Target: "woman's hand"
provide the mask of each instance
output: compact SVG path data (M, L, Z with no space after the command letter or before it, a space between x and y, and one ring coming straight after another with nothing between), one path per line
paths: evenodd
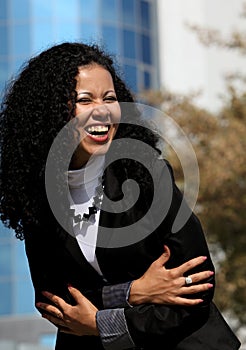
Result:
M196 305L204 301L201 299L191 299L184 296L208 290L214 286L209 283L193 284L201 281L213 275L213 271L205 271L193 274L189 276L192 280L192 284L187 286L184 273L190 270L205 261L206 257L201 256L190 260L176 268L171 269L169 270L165 268L165 264L170 257L170 251L168 247L164 246L165 251L158 259L153 262L143 276L138 279L133 281L130 291L129 300L128 300L131 305L136 305L145 303L168 304L188 306Z
M68 288L77 305L73 306L68 304L61 298L51 293L44 291L43 295L56 305L55 306L45 303L38 302L36 305L39 309L43 310L42 316L58 327L61 332L62 332L79 336L86 335L93 335L98 336L99 334L97 329L96 320L96 313L98 310L80 291L70 286Z
M201 303L203 299L191 299L184 296L189 295L204 291L214 286L210 283L192 284L187 286L184 274L206 260L206 257L199 257L192 259L176 268L169 270L165 268L165 264L168 260L170 256L170 251L168 247L164 245L165 251L158 259L153 262L143 276L138 279L133 281L130 292L129 303L135 305L146 303L167 304L190 306ZM61 298L47 291L43 292L43 295L50 300L52 304L38 302L36 305L42 311L42 316L58 327L61 332L80 336L85 335L93 335L98 336L99 334L96 323L96 314L98 310L80 291L70 286L68 288L76 304L73 306L67 303ZM197 283L213 275L213 271L204 271L188 276L192 279L192 283Z

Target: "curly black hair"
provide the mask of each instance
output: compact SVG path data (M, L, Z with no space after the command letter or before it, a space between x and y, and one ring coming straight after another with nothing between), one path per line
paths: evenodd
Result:
M17 238L24 239L25 235L25 226L29 223L38 224L41 219L40 213L47 204L45 189L45 166L48 153L54 139L62 128L74 117L76 102L76 78L79 67L95 63L100 65L109 71L112 77L118 101L123 102L134 102L134 98L116 70L112 57L96 44L90 45L79 43L70 43L66 42L49 48L28 61L21 72L9 86L1 105L0 120L0 136L1 158L0 187L1 194L0 211L2 222L8 227L14 229ZM130 124L120 124L116 136L117 138L130 137L142 140L156 149L158 140L156 135L147 128ZM124 166L128 166L126 160Z

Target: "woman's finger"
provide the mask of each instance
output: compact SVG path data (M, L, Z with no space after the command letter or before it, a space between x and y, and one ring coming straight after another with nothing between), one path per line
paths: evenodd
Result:
M164 251L159 258L154 261L154 264L157 266L164 266L167 261L169 260L170 256L170 248L169 250L168 246L164 245Z
M67 308L68 304L61 298L54 294L47 291L43 291L42 294L53 303L50 304L42 302L40 302L36 303L37 308L38 308L44 311L56 319L63 319L64 313Z
M177 297L173 300L172 304L186 306L192 306L197 305L202 303L204 301L201 299L190 299L181 297Z
M206 279L212 276L213 274L214 276L214 272L212 271L201 271L203 272L196 273L188 276L192 279L192 283L196 283Z
M72 334L74 334L74 332L68 328L66 327L61 327L59 326L58 328L61 333Z
M42 313L42 318L44 318L48 320L50 322L55 326L59 328L62 327L66 327L66 326L63 319L60 319L54 316L49 313Z
M59 308L60 310L64 310L68 305L63 299L54 294L47 291L43 291L42 294Z
M42 310L49 314L58 319L62 319L63 318L63 314L61 310L54 306L50 304L38 302L37 304L36 302L36 307L37 307Z
M192 259L186 262L179 266L180 267L175 268L175 272L180 275L182 275L186 272L203 263L207 258L206 256L201 256Z
M194 285L181 287L179 291L179 295L187 295L199 293L210 289L213 288L213 284L209 283L203 283L205 284Z
M70 285L69 284L68 289L71 295L74 299L77 304L79 304L84 301L87 300L88 300L79 290L75 288Z

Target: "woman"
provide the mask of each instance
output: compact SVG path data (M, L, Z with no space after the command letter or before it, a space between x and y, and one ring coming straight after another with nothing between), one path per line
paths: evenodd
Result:
M16 231L16 237L24 239L35 293L36 305L42 315L58 327L56 350L90 348L96 349L158 348L173 349L238 349L239 343L212 302L214 290L214 270L202 228L196 216L190 211L188 219L177 233L171 233L183 197L175 184L170 164L159 157L157 146L158 138L143 123L129 91L115 71L112 59L96 46L73 43L65 43L53 47L30 60L6 95L1 111L1 207L2 221ZM57 143L60 133L64 129L67 136ZM137 181L139 188L137 193L130 179ZM148 157L143 150L143 143L148 145ZM67 174L69 191L65 187ZM165 246L166 255L159 257L163 252ZM125 149L133 155L126 156ZM203 280L202 284L192 284ZM52 202L53 193L56 199Z

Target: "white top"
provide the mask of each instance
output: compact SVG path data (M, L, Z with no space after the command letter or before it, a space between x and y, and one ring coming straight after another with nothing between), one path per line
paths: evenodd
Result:
M101 177L103 173L103 168L105 159L104 155L91 157L87 164L82 168L78 170L69 170L68 175L68 182L70 193L69 197L70 205L70 209L75 209L74 216L80 214L83 218L83 214L89 212L88 207L92 206L93 198L95 195L95 189L99 184L99 177ZM95 214L91 215L88 222L82 221L77 223L73 222L74 233L80 247L86 259L99 274L102 275L102 273L95 254L98 230L100 210Z

